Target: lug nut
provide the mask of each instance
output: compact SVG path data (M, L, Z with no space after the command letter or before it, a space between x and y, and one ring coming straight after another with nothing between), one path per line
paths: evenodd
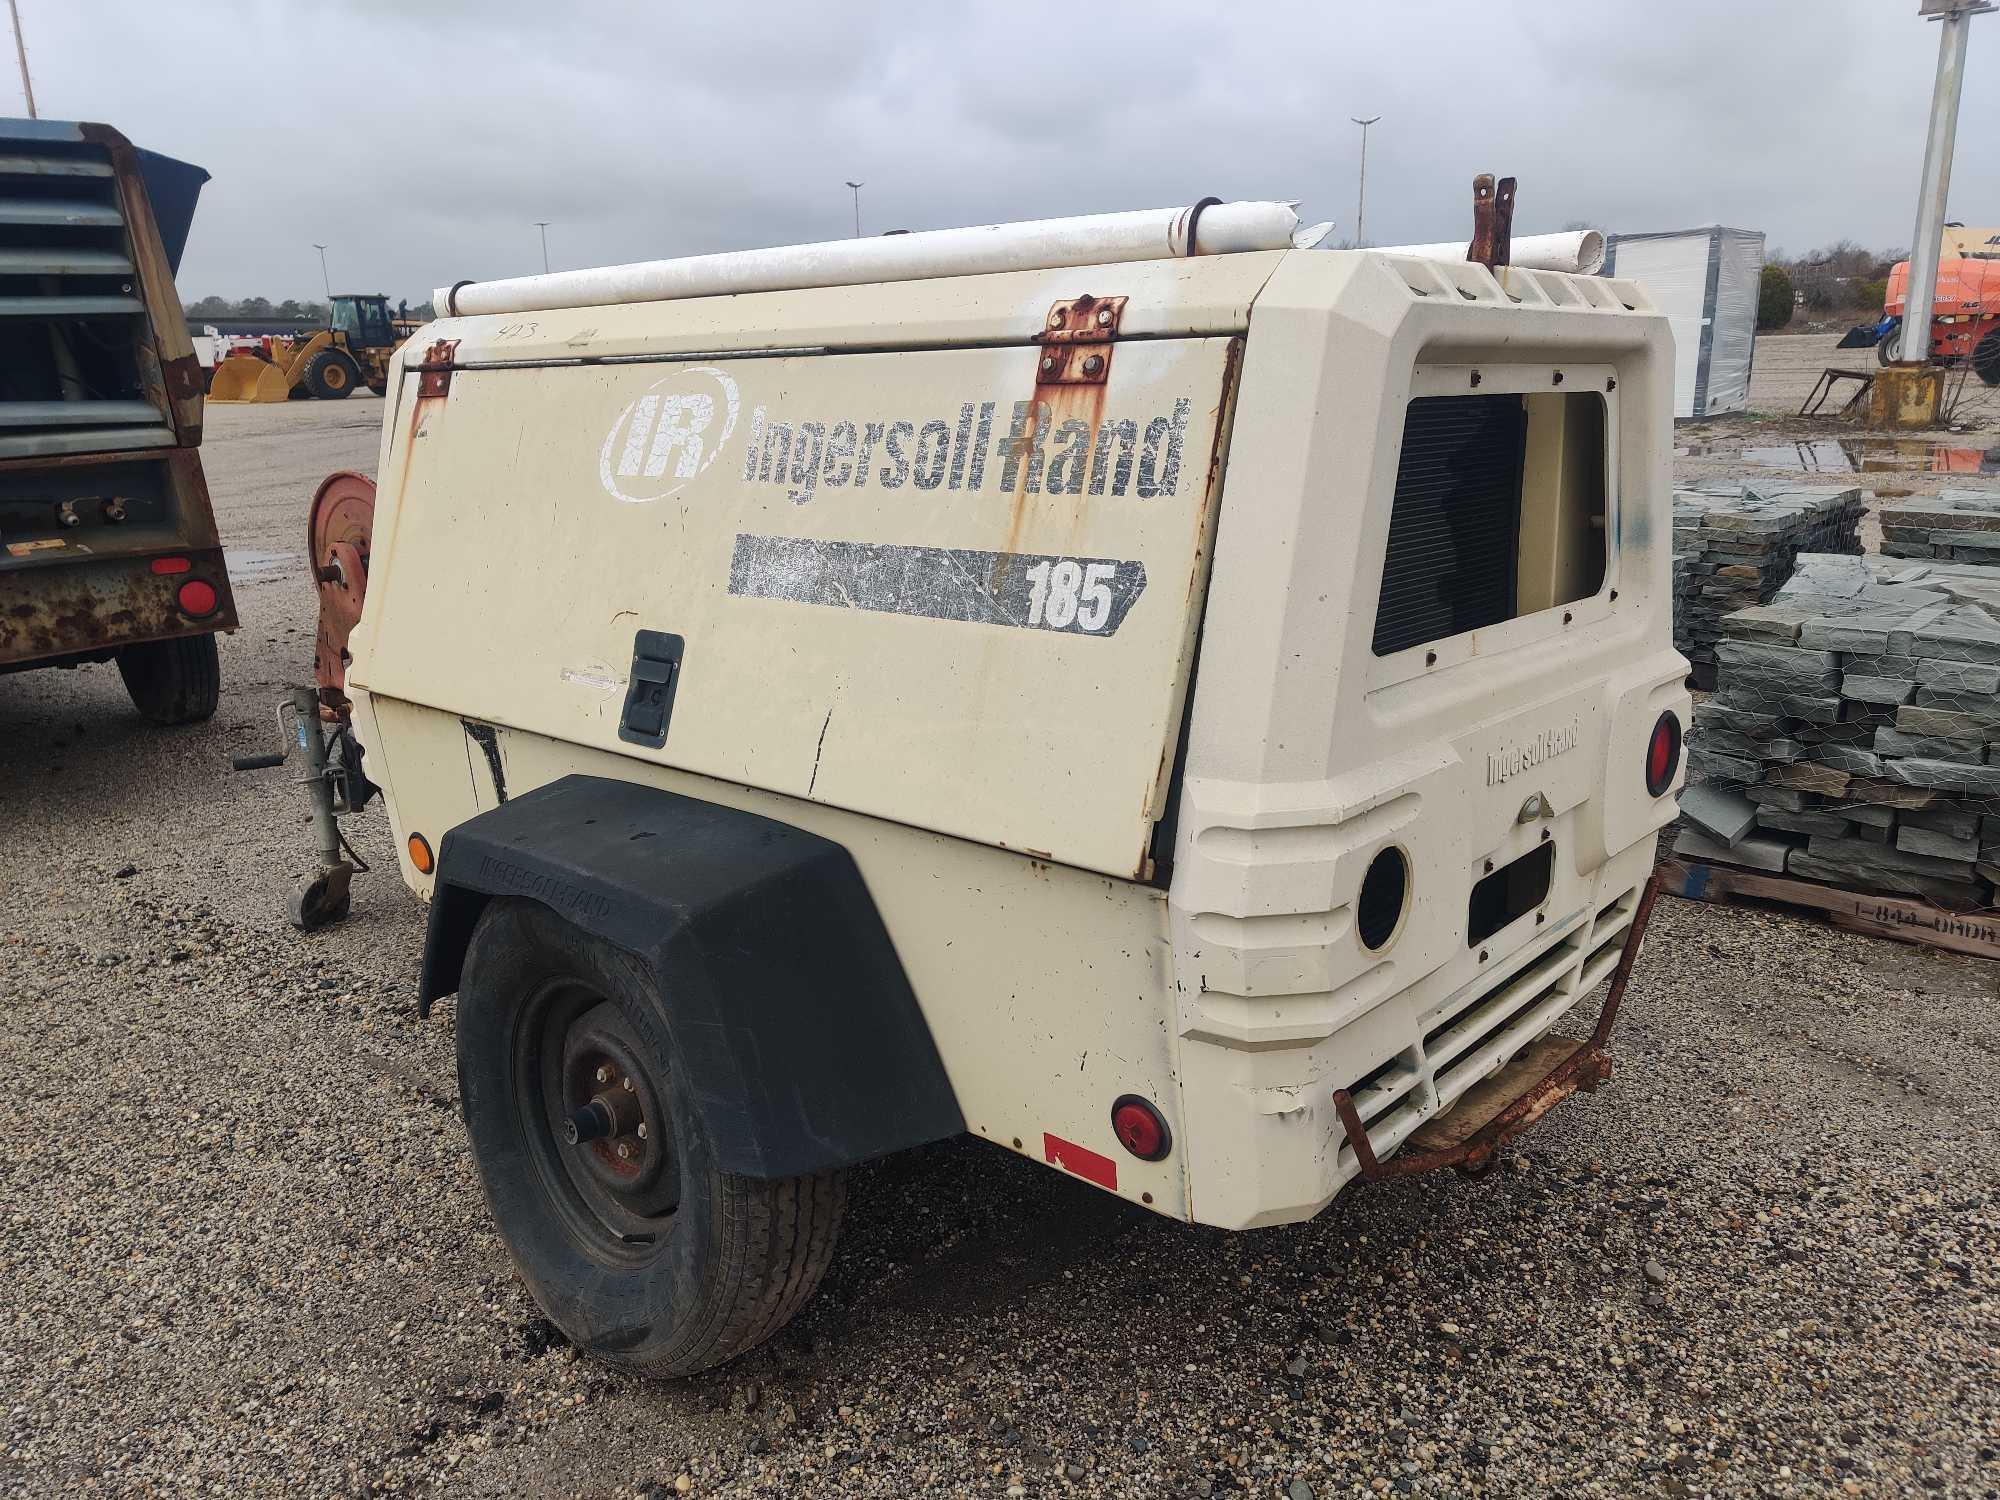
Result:
M621 1086L625 1091L630 1092L634 1091L635 1087L633 1079L628 1075L621 1080Z
M646 1123L642 1121L636 1128L637 1137L642 1140L647 1139L648 1135L648 1128Z
M622 1160L626 1160L630 1158L632 1149L629 1143L620 1141L616 1148L616 1154Z
M608 1067L600 1066L595 1073L595 1080L601 1084L608 1083L612 1076L611 1071Z

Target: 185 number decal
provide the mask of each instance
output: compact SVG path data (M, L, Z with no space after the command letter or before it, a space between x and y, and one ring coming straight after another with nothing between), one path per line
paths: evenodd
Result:
M1102 561L1083 563L1069 559L1045 559L1028 568L1024 575L1030 585L1028 625L1063 630L1075 628L1085 633L1099 633L1110 621L1114 603L1112 587L1118 565Z

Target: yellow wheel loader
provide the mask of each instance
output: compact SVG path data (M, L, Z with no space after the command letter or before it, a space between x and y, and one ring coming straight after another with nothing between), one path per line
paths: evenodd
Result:
M321 399L343 399L362 383L379 394L386 389L388 364L409 331L391 320L387 298L380 294L340 294L332 298L330 326L301 339L273 338L265 341L262 353L251 351L234 354L217 363L208 399L220 402L276 402L306 395Z

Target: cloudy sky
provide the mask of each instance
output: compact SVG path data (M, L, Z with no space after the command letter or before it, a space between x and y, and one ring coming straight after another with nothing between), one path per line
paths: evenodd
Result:
M420 300L437 284L538 271L537 219L547 219L555 268L844 236L853 228L846 179L862 179L863 229L920 228L1184 203L1203 196L1300 198L1304 215L1354 232L1358 115L1382 115L1370 138L1366 238L1376 243L1456 238L1469 230L1468 180L1482 169L1519 177L1518 232L1582 221L1629 232L1718 222L1766 230L1773 247L1796 251L1846 236L1883 248L1909 242L1938 35L1911 0L1334 0L980 5L582 0L19 0L41 114L109 122L140 143L211 171L181 274L184 296L319 296L318 240L327 244L335 284ZM1974 20L1951 217L2000 225L2000 13ZM19 81L3 71L0 98L19 110Z

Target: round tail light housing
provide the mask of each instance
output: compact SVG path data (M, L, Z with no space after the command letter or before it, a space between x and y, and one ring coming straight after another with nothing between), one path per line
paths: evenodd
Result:
M1171 1134L1164 1118L1152 1103L1136 1095L1124 1095L1114 1102L1111 1114L1114 1132L1125 1149L1140 1160L1152 1162L1164 1159L1172 1149Z
M1657 797L1666 792L1672 784L1680 765L1682 746L1682 732L1678 717L1669 710L1657 720L1648 743L1645 761L1645 781L1649 795Z
M182 613L194 619L204 618L214 613L219 605L219 596L215 586L200 578L190 578L180 584L176 592L176 603Z

